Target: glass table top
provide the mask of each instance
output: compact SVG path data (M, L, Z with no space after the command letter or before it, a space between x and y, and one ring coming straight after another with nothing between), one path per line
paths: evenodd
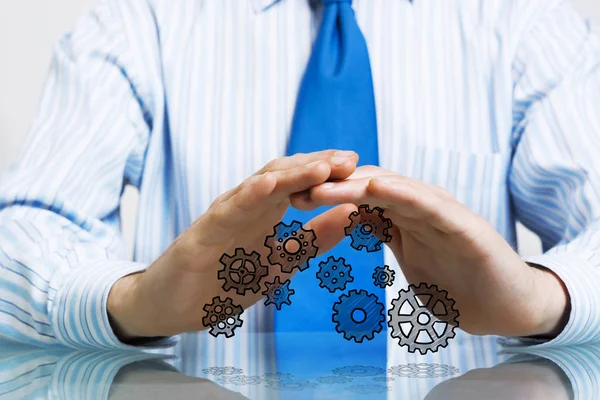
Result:
M435 354L410 353L389 341L375 341L359 344L344 341L335 333L255 333L228 339L209 338L203 333L181 335L173 347L138 351L74 351L61 348L45 349L23 347L0 341L0 399L58 398L65 399L387 399L600 399L598 388L600 379L600 346L584 346L557 348L518 348L501 346L496 337L476 337L463 334Z

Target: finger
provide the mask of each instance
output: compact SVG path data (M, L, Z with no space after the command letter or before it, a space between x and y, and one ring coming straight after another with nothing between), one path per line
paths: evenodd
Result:
M330 179L345 179L355 171L358 160L358 155L352 151L330 150L310 153L300 153L290 156L275 159L270 162L255 174L262 174L266 172L271 172L284 170L294 168L298 166L305 165L318 161L324 161L330 164L331 170L331 174Z
M322 254L330 250L341 241L345 238L345 233L344 229L348 224L348 216L357 209L355 205L351 204L343 204L327 211L314 218L306 224L306 228L314 230L316 238L316 244L319 249L319 254Z

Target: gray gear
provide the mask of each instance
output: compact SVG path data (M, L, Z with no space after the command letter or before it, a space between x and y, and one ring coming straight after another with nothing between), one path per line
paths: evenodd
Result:
M318 386L315 382L305 381L286 380L284 381L276 382L272 382L264 385L265 387L270 389L282 391L299 391L316 388Z
M326 288L329 292L333 293L337 290L345 290L348 283L355 281L351 275L352 267L346 263L345 259L341 257L337 259L331 256L328 259L319 263L319 269L316 274L317 277L320 282L319 285L322 288Z
M293 221L290 225L280 222L274 228L274 234L266 237L264 245L270 249L270 253L268 257L269 262L273 265L281 265L281 272L291 273L296 269L303 271L309 267L309 260L317 256L318 248L315 244L316 238L314 230L305 230L299 221Z
M227 298L223 301L219 296L215 296L211 304L208 304L203 307L207 314L202 321L205 326L210 327L209 333L215 337L223 333L227 338L234 336L234 329L240 327L244 324L240 317L244 311L242 307L233 303L232 298Z
M355 249L361 251L364 247L369 252L373 252L381 250L381 244L384 242L390 242L393 236L389 235L389 230L392 226L391 220L383 216L384 210L378 207L374 207L372 211L368 205L360 205L358 210L350 214L349 218L351 222L345 229L345 235L351 237L351 246Z
M391 329L391 337L399 339L399 346L408 346L408 351L414 353L417 349L423 356L429 351L434 353L441 347L446 347L450 339L455 337L455 329L458 325L459 312L454 308L455 302L448 297L448 293L444 289L440 291L436 285L428 285L422 282L419 286L409 285L408 290L400 290L398 298L392 300L392 306L388 313L389 317L388 324ZM432 340L429 342L416 342L423 331ZM413 310L408 314L402 314L401 309L406 301ZM406 335L402 329L403 323L412 326ZM417 295L428 298L425 304L419 303ZM436 324L445 324L441 335L436 328ZM444 313L436 311L438 303L441 303L444 309Z
M393 284L395 276L395 271L392 270L388 265L384 265L384 267L376 267L372 276L374 280L374 285L378 287L383 289Z
M266 383L280 382L285 381L289 381L293 379L294 377L292 374L288 373L282 373L278 372L276 373L266 373L260 376L261 380Z
M346 387L347 391L358 394L378 394L385 393L391 390L390 386L379 384L364 384L360 385L354 385Z
M217 379L218 382L224 384L231 384L240 386L253 385L258 385L262 383L261 377L257 376L233 375L231 376L222 376Z
M247 290L251 290L254 293L258 293L260 289L260 283L262 279L268 275L268 267L261 265L260 254L255 251L249 254L242 248L237 248L233 256L227 254L223 254L219 262L225 267L218 272L218 278L225 281L222 287L226 292L234 288L239 295L244 295Z
M353 381L353 378L347 376L339 375L336 375L332 376L326 376L318 377L317 380L319 383L328 384L339 384L348 383Z
M372 378L373 381L382 382L390 382L395 381L395 378L391 377L383 376L381 377L376 377Z
M399 377L416 378L432 378L452 376L457 374L460 372L458 368L446 364L428 363L410 363L406 365L391 366L388 370L388 372Z
M223 367L218 367L214 366L216 367L210 367L202 370L203 373L207 375L223 376L224 375L234 375L243 374L243 370L242 369L229 366Z
M356 366L348 366L336 368L332 372L337 375L347 376L352 377L369 377L386 374L386 370L384 368L372 366L366 366L358 365Z

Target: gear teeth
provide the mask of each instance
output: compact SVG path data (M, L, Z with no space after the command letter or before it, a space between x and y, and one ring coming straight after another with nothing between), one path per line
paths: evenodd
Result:
M309 267L309 261L316 257L319 247L315 246L316 236L313 230L306 230L299 221L293 221L289 226L282 222L274 226L273 231L273 235L267 237L264 243L265 247L270 248L270 253L267 258L272 265L280 265L282 272L291 273L296 269L303 271ZM291 239L296 239L300 245L298 251L291 253L286 250L286 242Z

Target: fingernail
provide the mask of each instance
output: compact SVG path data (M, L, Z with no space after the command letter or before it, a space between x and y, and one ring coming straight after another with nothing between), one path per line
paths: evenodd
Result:
M347 162L350 158L350 156L346 156L334 155L331 159L332 164L338 166L343 164Z
M328 182L326 183L322 183L324 184L319 185L320 188L328 190L328 189L332 189L335 185L334 183Z
M334 156L339 156L347 158L351 157L356 153L353 151L336 151L334 154Z
M320 164L322 162L320 161L317 161L310 163L305 166L308 168L313 168Z

